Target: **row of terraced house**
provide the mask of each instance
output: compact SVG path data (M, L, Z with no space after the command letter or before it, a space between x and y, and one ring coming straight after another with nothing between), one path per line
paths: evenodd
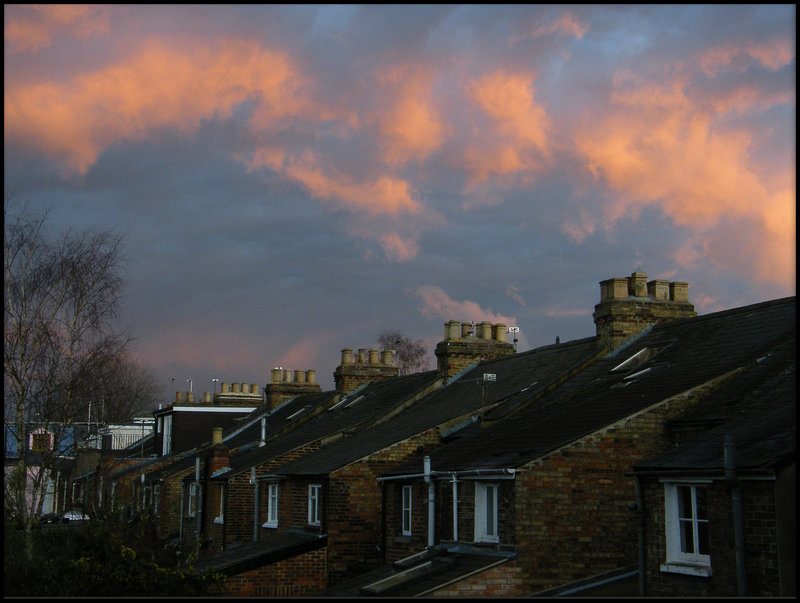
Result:
M320 389L314 370L272 370L267 384L229 383L196 401L191 393L177 392L174 402L154 412L154 433L132 455L101 455L95 470L76 477L74 487L96 509L153 514L164 537L202 543L198 569L212 569L227 576L220 594L232 596L558 596L578 595L713 596L793 596L795 592L795 297L697 316L685 283L650 279L638 270L627 277L603 280L594 310L595 335L517 353L502 324L449 321L435 350L437 369L400 376L391 350L343 349L331 392Z

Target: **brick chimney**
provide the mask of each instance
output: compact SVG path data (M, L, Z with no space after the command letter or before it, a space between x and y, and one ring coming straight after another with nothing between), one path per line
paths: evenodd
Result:
M391 350L380 351L376 349L360 349L354 357L353 350L348 348L341 351L341 364L334 370L335 390L342 395L346 395L366 384L374 381L378 381L398 375L399 369L394 364Z
M321 387L315 382L316 370L285 370L281 368L273 368L271 372L270 381L265 388L267 405L270 411L276 409L297 396L321 391Z
M514 346L505 341L506 325L502 324L493 324L487 321L479 323L465 322L451 320L445 324L444 339L437 344L435 351L438 370L445 382L477 361L504 357L515 353Z
M662 280L652 280L648 282L646 273L637 269L629 277L608 279L600 282L601 290L601 302L595 306L594 319L598 335L607 351L613 350L646 327L660 322L697 316L696 312L688 297L688 283Z
M214 427L212 430L211 446L208 452L208 460L206 466L208 467L209 475L213 475L217 470L229 467L230 450L225 445L222 440L222 435L223 429L220 427Z

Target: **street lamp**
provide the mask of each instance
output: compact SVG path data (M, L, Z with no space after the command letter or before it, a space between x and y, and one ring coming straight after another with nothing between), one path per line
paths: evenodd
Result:
M213 384L213 388L214 396L216 395L216 383L220 380L217 378L212 378L211 380Z

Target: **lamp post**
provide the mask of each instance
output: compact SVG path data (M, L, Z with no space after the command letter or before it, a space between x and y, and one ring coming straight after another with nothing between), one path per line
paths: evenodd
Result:
M220 380L217 378L212 378L211 380L213 384L213 394L212 401L216 394L216 383Z

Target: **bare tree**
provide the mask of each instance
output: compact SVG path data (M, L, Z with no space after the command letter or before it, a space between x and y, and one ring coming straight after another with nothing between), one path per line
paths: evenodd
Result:
M124 423L143 413L149 414L163 398L164 390L150 371L130 359L127 354L123 353L111 357L98 365L92 376L92 381L83 385L81 397L88 404L87 415L94 421L102 423Z
M34 519L40 514L49 477L65 451L62 444L65 434L76 422L85 418L86 400L81 394L87 383L91 383L98 370L123 351L129 340L127 334L114 332L123 281L121 277L121 235L105 232L68 232L59 237L48 238L45 231L47 212L35 213L24 207L15 207L6 196L4 207L5 236L4 245L5 294L4 305L4 408L14 419L19 461L5 481L5 504L24 525L30 547ZM45 425L51 441L39 450L35 466L25 452L28 447L29 426L33 424Z
M393 330L388 330L381 333L378 338L378 345L384 349L392 349L396 351L400 376L424 370L428 364L428 360L426 357L426 350L422 340L412 340L399 331Z

